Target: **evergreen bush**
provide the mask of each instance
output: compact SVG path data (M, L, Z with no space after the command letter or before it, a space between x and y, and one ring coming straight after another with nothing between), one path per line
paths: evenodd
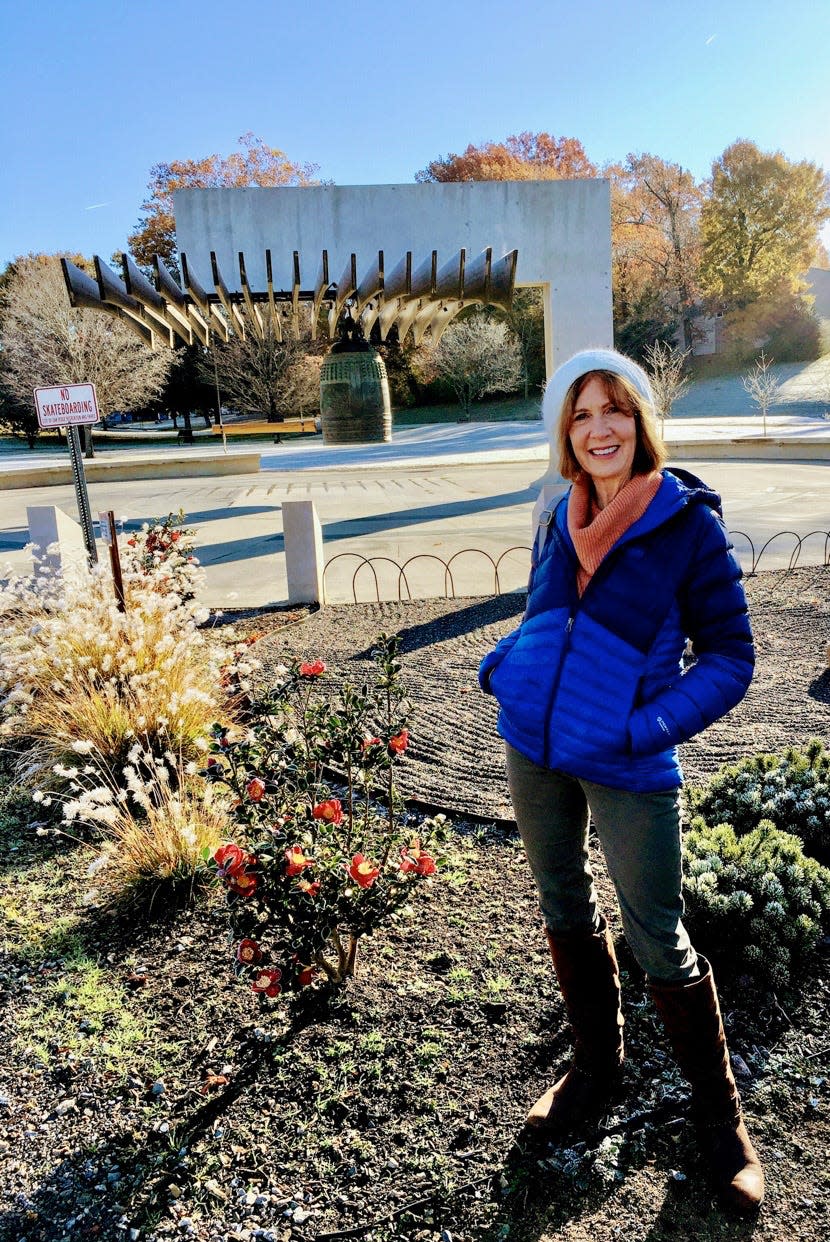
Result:
M686 919L696 946L715 961L718 972L731 977L749 976L760 989L785 990L816 963L825 928L830 927L830 871L804 854L798 837L780 830L770 820L762 820L755 829L742 836L727 822L711 827L700 817L695 817L684 841L684 893L687 908Z
M830 755L818 738L810 740L803 751L793 747L780 754L760 754L723 767L704 789L691 792L691 810L702 817L710 825L729 823L739 837L756 829L762 820L771 820L776 827L799 838L805 852L826 865L830 863Z

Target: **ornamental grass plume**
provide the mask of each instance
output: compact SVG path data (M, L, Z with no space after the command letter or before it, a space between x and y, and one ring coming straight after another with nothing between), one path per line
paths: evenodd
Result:
M118 611L108 570L77 567L58 577L14 578L0 595L0 731L32 746L26 757L30 778L71 754L73 741L87 741L115 773L119 770L136 738L157 756L171 749L186 761L194 757L223 705L221 678L227 649L200 628L208 615L193 598L202 573L192 560L171 564L170 555L147 555L146 541L138 540L122 549L126 612Z
M68 768L58 764L58 775L68 782L67 792L61 796L67 835L80 824L94 835L85 844L97 854L88 871L103 896L118 903L139 901L162 886L191 886L202 872L207 879L207 863L225 833L230 801L219 788L196 774L195 765L170 752L160 756L138 742L134 742L117 782L112 779L111 765L89 745L75 744L76 757L83 767Z

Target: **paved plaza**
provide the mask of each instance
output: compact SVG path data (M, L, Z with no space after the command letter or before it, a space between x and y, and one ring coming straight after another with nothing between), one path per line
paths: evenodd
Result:
M262 447L259 470L220 477L194 477L195 461L222 453L221 445L182 451L159 445L153 450L122 449L105 454L108 470L89 487L93 514L112 508L131 530L146 520L183 508L197 533L198 551L207 572L206 602L214 607L264 606L287 601L281 506L285 500L314 500L323 530L329 599L340 602L406 595L407 584L412 595L490 594L495 591L494 563L498 563L500 590L519 589L526 581L532 507L548 465L548 449L540 422L433 425L394 432L392 444L325 447L319 438ZM723 495L726 519L746 568L769 537L787 531L765 551L761 568L786 568L799 537L806 537L799 563L822 563L828 552L824 533L830 530L830 428L822 419L775 416L769 434L801 443L819 459L781 461L771 441L768 461L698 460L688 455L696 445L758 436L759 419L699 420L685 419L667 423L666 434L674 460L705 479ZM55 505L77 519L73 485L33 486L32 456L23 450L0 461L6 484L12 471L21 485L0 491L0 564L20 573L29 572L27 505ZM171 452L182 458L176 477L122 478L119 468L145 457L152 476L156 460L169 463ZM57 451L57 460L69 458L66 449ZM372 571L362 562L378 557ZM405 582L398 567L407 564Z

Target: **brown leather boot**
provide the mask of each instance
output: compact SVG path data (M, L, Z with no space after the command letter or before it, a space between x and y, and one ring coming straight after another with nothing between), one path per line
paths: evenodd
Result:
M762 1168L743 1122L739 1095L730 1063L717 995L710 964L698 955L701 976L678 984L649 980L650 992L662 1019L679 1064L692 1087L692 1111L697 1128L699 1144L709 1159L719 1194L725 1203L738 1210L746 1212L757 1210L764 1198L764 1177Z
M537 1101L527 1116L526 1123L531 1128L563 1131L601 1112L618 1082L624 1057L620 995L619 969L607 923L603 920L600 931L557 935L545 929L554 966L574 1035L573 1062L566 1074Z

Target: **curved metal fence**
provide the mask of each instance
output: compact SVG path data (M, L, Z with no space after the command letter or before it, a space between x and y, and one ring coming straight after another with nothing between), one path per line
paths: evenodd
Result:
M785 569L792 570L798 567L804 547L808 540L818 537L823 541L822 560L814 563L827 567L830 562L830 532L817 530L802 536L792 531L780 531L767 538L757 552L752 537L742 531L730 531L729 534L733 541L739 536L747 541L751 558L751 565L743 566L747 575L756 573L765 554L769 552L768 563L772 554L773 544L782 539L791 539L794 543ZM740 558L740 549L736 547L736 551ZM775 566L776 569L784 566Z
M513 545L496 556L481 548L465 547L444 558L432 552L420 552L400 562L389 556L365 556L356 552L340 552L327 561L324 570L324 582L330 599L335 592L335 580L342 570L346 575L340 577L340 593L350 590L353 603L424 598L451 598L495 595L523 589L527 579L531 547L527 545ZM751 535L735 529L729 532L746 576L751 578L763 569L774 569L786 575L807 563L806 556L821 557L808 562L814 568L827 568L830 564L830 531L814 530L803 536L793 531L780 531L768 537L757 550ZM806 553L804 546L812 541Z
M445 559L434 553L417 553L401 563L387 556L366 557L356 552L339 553L326 562L324 573L324 583L328 583L330 571L337 561L358 561L351 576L351 590L354 603L367 601L358 599L358 582L370 582L374 587L374 600L379 603L381 599L414 599L413 588L415 576L422 582L426 576L424 562L431 563L440 567L441 590L428 592L426 597L442 596L446 598L455 598L459 595L486 595L501 594L505 590L519 590L522 582L505 588L502 579L502 563L512 554L521 552L525 581L531 548L525 545L517 545L506 549L495 558L486 550L475 548L462 548ZM453 566L463 557L479 557L487 576L483 585L479 582L475 590L457 590L456 579L459 573L458 566L453 573ZM392 572L386 575L386 582L394 585L394 594L381 594L381 575L377 567L392 566ZM424 597L424 591L417 591L418 596Z

